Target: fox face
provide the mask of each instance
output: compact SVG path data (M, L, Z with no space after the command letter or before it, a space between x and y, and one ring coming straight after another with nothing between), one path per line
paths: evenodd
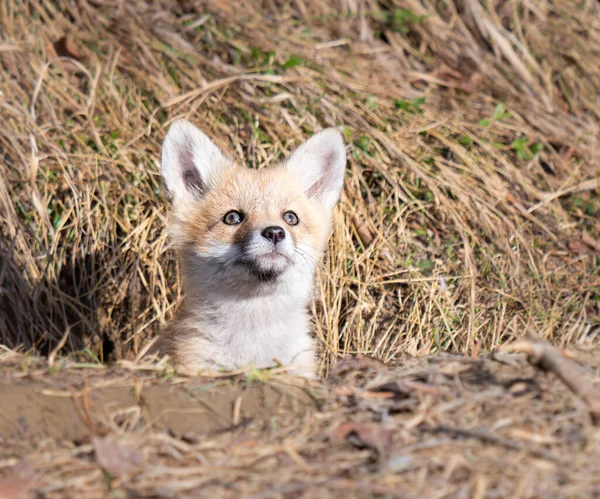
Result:
M309 293L315 268L322 253L331 229L332 211L341 191L346 162L345 149L340 133L334 129L328 129L315 135L300 147L283 164L258 170L241 167L225 157L208 137L188 122L181 120L171 126L163 146L162 173L173 200L173 216L170 229L171 240L181 256L184 284L187 293L214 294L236 297L262 296L275 289L305 295Z

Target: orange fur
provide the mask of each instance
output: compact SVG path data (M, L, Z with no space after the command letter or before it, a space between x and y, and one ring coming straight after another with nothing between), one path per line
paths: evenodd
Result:
M283 225L282 214L290 209L298 215L300 222L297 226L287 227L295 242L301 242L314 248L319 252L323 250L329 234L331 225L331 212L319 203L308 199L300 189L298 180L294 174L280 167L273 167L260 170L253 170L236 166L225 171L222 178L207 194L202 200L196 203L177 227L178 235L174 238L178 245L193 245L204 251L209 251L211 242L233 243L241 241L252 231L270 225ZM231 210L238 210L246 215L245 223L235 226L229 226L221 223L223 215Z

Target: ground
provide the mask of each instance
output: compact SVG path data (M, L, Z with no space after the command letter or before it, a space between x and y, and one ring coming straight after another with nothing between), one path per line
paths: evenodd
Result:
M600 218L598 125L600 116L600 27L597 2L564 1L508 2L385 0L314 0L233 2L206 0L101 2L91 1L5 1L0 6L0 338L2 353L2 483L31 484L51 495L180 495L203 489L234 496L247 495L562 496L599 494L593 468L598 462L598 435L579 393L572 393L553 375L532 368L522 359L508 365L502 349L528 331L573 354L584 378L598 384L598 371L593 356L600 331ZM324 381L307 386L281 374L248 372L209 380L181 378L166 364L143 358L150 343L178 309L182 298L177 266L164 229L170 208L159 174L160 145L169 123L182 116L195 123L241 164L260 168L277 160L324 126L343 126L349 161L335 228L317 284L312 310ZM363 353L384 362L341 374L336 365ZM374 389L392 379L404 380L401 388ZM201 416L204 406L219 407L218 417ZM127 473L106 464L121 459Z
M84 367L64 360L49 371L45 361L7 352L1 357L0 394L1 402L0 497L17 497L9 492L34 490L44 497L252 497L373 497L594 497L600 493L600 433L586 404L572 394L556 376L530 366L523 356L504 352L472 358L441 353L427 358L404 358L394 366L363 356L350 356L337 365L325 382L302 381L276 372L226 374L210 377L184 378L157 364ZM599 353L570 350L570 356L586 367L576 368L581 375L600 381Z

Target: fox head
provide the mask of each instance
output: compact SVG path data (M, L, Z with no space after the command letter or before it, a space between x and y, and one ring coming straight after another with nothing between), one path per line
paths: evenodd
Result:
M188 292L195 290L215 293L252 295L283 286L309 291L316 265L323 251L331 229L332 211L342 190L346 161L345 147L340 133L334 129L327 129L315 135L302 145L282 164L258 170L239 166L225 156L207 136L187 121L181 120L173 123L164 141L162 152L162 173L173 202L170 236L181 257L184 282Z

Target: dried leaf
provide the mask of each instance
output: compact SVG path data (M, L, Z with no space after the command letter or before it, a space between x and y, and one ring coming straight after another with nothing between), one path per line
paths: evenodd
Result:
M392 441L393 432L384 428L380 424L370 423L357 423L347 422L341 424L330 433L330 440L336 442L347 441L360 448L371 448L376 450L381 460L385 456Z
M446 86L449 88L459 88L469 95L477 92L480 84L483 79L483 75L479 72L476 71L469 76L458 71L444 64L442 64L436 72L437 77L446 82Z
M333 390L333 393L338 396L342 396L347 397L352 396L355 392L354 390L349 388L350 387L343 386L345 387L340 387Z
M474 94L478 92L479 86L483 80L483 76L480 72L476 72L471 76L467 82L461 82L460 87L465 93L470 94Z
M600 241L598 241L592 238L587 232L583 232L581 236L581 238L582 242L591 248L593 248L595 251L600 252Z
M374 238L370 230L365 223L357 214L352 217L352 222L362 243L365 248L369 246L372 242Z
M60 57L67 57L80 61L81 57L75 45L71 39L67 36L63 36L52 45L56 53Z
M595 250L580 240L571 240L568 244L569 249L573 252L579 254L591 254L595 253Z
M360 393L359 397L363 399L374 400L381 400L392 399L396 397L396 393L389 391L371 391L367 390Z
M441 64L437 71L437 77L444 79L451 79L460 80L465 79L465 76L461 73L445 64Z
M339 361L331 371L330 378L334 379L343 374L354 371L371 369L376 370L386 369L386 364L376 358L360 354L350 355Z
M103 439L95 438L93 440L97 462L107 473L113 477L124 475L140 467L143 461L141 454L135 450L127 447L121 446L109 437Z
M33 465L28 461L22 460L13 467L8 475L0 480L0 499L20 499L34 497L33 493L29 492L34 485L33 481L34 471Z

